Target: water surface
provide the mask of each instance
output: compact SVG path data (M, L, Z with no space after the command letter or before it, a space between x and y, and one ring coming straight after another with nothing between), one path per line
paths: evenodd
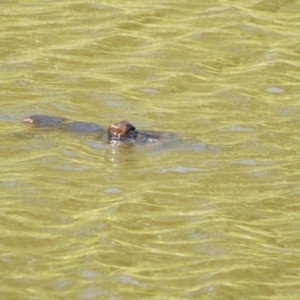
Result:
M300 177L297 158L300 147L299 121L299 28L300 6L297 1L138 1L67 1L7 1L0 3L1 18L0 57L0 96L1 150L0 193L1 201L0 292L3 299L194 299L300 299L299 281ZM45 114L92 122L106 126L122 119L127 119L140 129L175 132L181 139L165 144L115 148L95 136L58 131L34 131L18 121L31 114Z

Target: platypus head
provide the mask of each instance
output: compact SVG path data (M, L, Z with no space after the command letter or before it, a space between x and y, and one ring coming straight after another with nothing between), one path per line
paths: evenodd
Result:
M137 134L137 132L134 125L132 125L129 121L123 120L116 123L110 125L108 129L108 137L112 140L119 140L132 139L136 138Z

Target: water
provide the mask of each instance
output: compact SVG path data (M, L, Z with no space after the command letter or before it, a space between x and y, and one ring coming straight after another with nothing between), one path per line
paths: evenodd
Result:
M1 299L209 299L299 299L299 229L300 225L298 153L299 149L299 24L300 6L297 1L159 1L94 1L84 2L76 1L6 1L1 3L0 90L1 153L0 190L1 203L0 288ZM29 114L47 114L106 125L126 118L139 129L174 132L181 138L165 144L114 148L93 134L78 134L56 130L38 131L18 122Z

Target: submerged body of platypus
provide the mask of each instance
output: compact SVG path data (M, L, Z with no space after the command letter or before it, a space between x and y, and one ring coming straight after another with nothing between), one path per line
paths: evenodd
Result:
M118 141L126 143L147 143L156 142L162 140L168 140L173 138L176 136L174 134L165 132L159 133L144 131L137 130L135 126L128 121L124 120L112 124L107 128L103 126L93 123L80 121L70 121L64 118L60 117L49 116L43 115L34 115L24 118L23 120L24 123L28 123L37 128L51 128L55 127L66 130L71 131L88 133L97 132L103 133L108 132L105 136L108 141Z

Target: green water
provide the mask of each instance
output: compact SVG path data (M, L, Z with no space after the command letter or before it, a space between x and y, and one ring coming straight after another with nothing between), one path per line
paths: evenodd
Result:
M0 214L1 237L0 250L0 299L103 299L107 300L140 299L300 299L300 212L299 133L300 1L233 1L227 0L205 1L31 1L0 1L1 23L0 46L0 121L1 125L0 188L1 205ZM107 125L126 118L139 129L175 132L180 138L170 143L114 148L93 134L85 135L56 130L44 131L34 130L18 121L32 113L62 116L74 120L82 120Z

